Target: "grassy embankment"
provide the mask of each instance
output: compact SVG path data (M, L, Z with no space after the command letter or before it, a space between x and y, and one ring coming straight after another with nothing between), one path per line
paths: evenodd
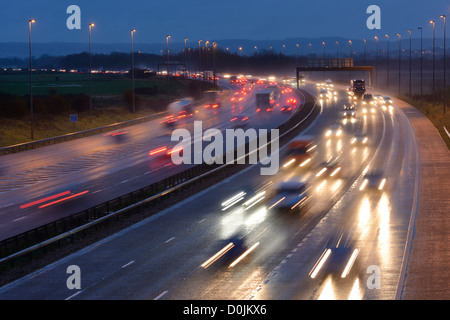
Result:
M172 79L168 88L166 78L135 79L137 109L135 113L130 112L130 94L126 95L126 91L130 92L132 85L131 80L122 75L107 75L103 74L93 75L92 89L93 97L93 111L92 124L89 120L89 107L86 108L86 96L89 96L89 77L85 74L57 73L38 73L33 76L33 94L35 98L43 97L62 96L81 94L85 95L83 111L79 112L72 110L58 114L40 114L36 110L34 116L34 139L38 140L104 126L153 114L164 110L168 101L184 96L186 92L186 81L181 79ZM29 111L27 115L19 117L0 117L0 147L8 146L31 141L31 131ZM23 99L22 104L29 102L29 75L20 73L16 74L0 74L0 93L14 94ZM78 123L74 124L69 121L71 113L78 113ZM7 107L0 100L0 107Z

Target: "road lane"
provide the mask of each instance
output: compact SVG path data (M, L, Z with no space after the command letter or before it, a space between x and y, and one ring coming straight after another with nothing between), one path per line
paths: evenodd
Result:
M119 141L107 134L82 139L2 157L3 175L0 190L0 240L4 239L56 220L84 210L149 185L188 168L190 165L174 166L169 159L150 157L149 152L161 146L170 146L175 144L170 141L170 132L159 124L160 120L126 128L127 134ZM228 96L219 111L204 110L203 106L198 107L199 112L196 119L203 121L204 129L211 127L219 129L230 128L233 104ZM256 117L254 92L261 88L255 88L252 95L247 96L243 102L235 108L250 114L252 124L255 129L276 127L288 118L290 114L277 114L273 117ZM19 207L43 199L68 191L73 195L88 192L79 197L73 198L67 203L60 203L53 206L42 208L31 206L25 209ZM192 128L192 120L183 125L186 129ZM240 92L243 87L233 87L236 92ZM11 165L17 161L17 167Z
M402 142L409 139L396 113L393 122L382 108L372 114L358 115L357 122L345 124L342 138L335 140L325 139L322 134L333 124L342 121L339 109L346 100L345 96L336 102L324 103L323 112L307 133L318 136L318 158L325 159L331 155L340 155L347 172L343 177L332 180L314 179L312 186L319 200L302 215L280 216L272 211L259 208L243 213L238 211L220 212L220 203L248 185L271 185L298 174L311 175L317 172L318 166L311 171L285 170L278 175L269 178L260 176L258 166L252 166L236 175L134 226L58 262L32 275L0 289L1 299L9 299L23 295L30 297L56 299L294 299L311 299L331 297L345 299L349 297L384 298L394 295L404 247L407 204L411 197L410 188L399 188L409 185L415 174L410 165L416 160L411 154L412 144ZM354 268L348 281L337 285L329 279L311 279L308 275L330 236L342 229L353 230L357 246L363 249L357 264L361 268ZM231 240L241 235L247 248L258 243L257 248L235 267L227 267L231 260L221 260L204 270L200 265ZM391 178L382 194L359 192L363 171L369 163L386 168ZM364 291L367 263L381 266L383 271L383 291ZM76 294L65 286L67 265L78 264L82 271L82 290ZM367 130L370 145L356 147L349 143L355 130ZM357 276L363 272L363 278Z

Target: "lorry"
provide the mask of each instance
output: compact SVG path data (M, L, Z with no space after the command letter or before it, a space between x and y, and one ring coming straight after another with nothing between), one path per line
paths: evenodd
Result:
M257 111L266 111L268 112L273 111L278 95L276 89L272 88L267 88L256 93L256 105Z
M183 98L185 99L180 99L173 102L169 104L167 108L168 114L162 122L168 127L171 128L175 126L178 120L188 117L193 116L193 112L194 102L193 98Z
M350 81L350 90L353 94L356 98L357 97L361 98L364 94L366 91L365 84L365 80L358 79L354 79Z
M204 98L206 105L206 107L210 107L209 106L213 109L214 109L221 106L221 102L220 104L221 98L221 92L217 90L210 90L204 92Z

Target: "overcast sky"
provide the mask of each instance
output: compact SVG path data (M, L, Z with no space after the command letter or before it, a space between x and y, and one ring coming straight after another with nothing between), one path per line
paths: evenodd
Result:
M424 26L424 37L432 37L432 28L429 23L430 18L436 20L436 37L442 36L443 21L438 15L445 14L450 15L450 0L290 0L107 0L22 0L10 1L2 0L0 14L0 42L28 42L28 21L31 17L37 20L33 27L33 42L86 42L89 22L96 22L93 41L101 43L128 42L130 38L130 30L136 28L135 41L145 43L164 42L166 35L172 35L172 41L183 42L186 36L193 42L203 39L212 40L229 39L282 40L287 38L322 37L330 37L367 38L388 33L394 35L398 32L406 34L407 28L412 28L418 37L417 26ZM81 30L69 30L66 25L66 21L69 16L66 12L67 7L72 4L81 7ZM367 7L374 4L381 8L381 30L369 30L366 26L366 21L369 16L366 12Z

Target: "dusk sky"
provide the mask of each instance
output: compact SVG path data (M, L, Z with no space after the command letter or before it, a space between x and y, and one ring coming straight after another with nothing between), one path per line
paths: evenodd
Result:
M436 37L442 36L443 19L438 18L441 13L450 16L450 4L448 0L345 0L297 1L281 0L137 0L130 1L118 0L50 0L28 1L19 0L15 1L3 1L0 16L2 27L0 31L0 42L28 42L28 21L31 17L38 21L33 26L33 42L86 42L89 22L96 22L94 41L100 43L123 42L129 41L131 28L137 29L134 41L145 43L165 42L165 35L172 35L172 41L181 42L188 36L191 40L206 39L216 40L225 39L278 40L300 37L337 37L360 38L399 32L405 33L409 27L416 31L418 26L424 26L424 36L431 37L432 29L428 21L432 18L436 20ZM66 21L69 16L66 12L68 5L78 5L81 9L81 30L69 30L66 26ZM366 26L366 21L369 16L366 12L367 7L374 4L381 8L381 30L369 30Z

